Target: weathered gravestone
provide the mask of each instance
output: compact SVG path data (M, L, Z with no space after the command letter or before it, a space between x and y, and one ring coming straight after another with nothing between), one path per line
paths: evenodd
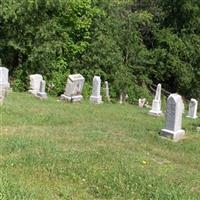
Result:
M29 76L30 80L30 88L29 92L34 95L37 96L37 93L40 92L40 84L43 79L42 75L38 74L34 74Z
M61 96L61 100L64 100L72 102L79 102L83 99L82 95L81 95L85 79L84 78L81 74L76 74L72 75L69 75L65 89L64 95L63 93Z
M147 99L143 98L141 100L141 97L138 101L138 106L142 108L145 106L146 100Z
M194 119L198 118L197 117L197 115L198 101L195 99L191 99L189 105L189 111L187 117Z
M0 60L0 90L6 90L10 89L10 84L8 80L9 70L5 67L2 66L1 59Z
M90 97L90 102L98 104L102 103L102 97L100 93L101 93L101 78L98 76L94 76L93 81L92 95Z
M109 102L110 100L109 88L109 84L108 81L105 81L106 97Z
M163 136L172 138L175 141L177 141L183 138L184 138L185 132L181 127L182 127L182 121L183 107L183 103L182 98L180 95L176 94L172 94L168 97L167 102L166 119L166 123L165 128L161 130L161 135Z
M37 94L38 97L42 99L46 99L47 97L47 92L46 94L45 89L46 83L43 79L40 83L40 89L38 93Z
M122 104L123 102L123 94L121 92L120 95L119 104Z
M157 87L156 94L152 104L152 108L149 112L150 115L158 116L162 115L161 106L161 84L158 84Z
M8 92L10 88L10 84L8 80L9 72L9 70L5 67L2 66L1 59L0 60L0 105L4 105L3 104L4 99Z

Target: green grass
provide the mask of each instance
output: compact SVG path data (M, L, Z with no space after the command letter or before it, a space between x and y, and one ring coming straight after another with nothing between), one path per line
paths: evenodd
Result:
M164 126L164 117L157 118L148 115L148 109L141 109L136 106L113 104L92 105L87 102L79 104L70 104L58 102L56 98L51 97L46 101L42 101L24 93L12 93L6 98L5 103L0 109L2 118L0 124L0 200L27 200L31 199L38 200L95 200L99 199L104 200L110 199L115 200L187 200L200 199L200 135L195 130L200 121L184 118L183 127L186 131L186 139L178 143L174 143L159 136L159 132Z

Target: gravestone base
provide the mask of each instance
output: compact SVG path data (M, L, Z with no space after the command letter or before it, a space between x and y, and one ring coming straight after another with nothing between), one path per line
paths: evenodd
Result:
M90 96L90 102L97 104L101 104L102 102L102 96L96 96L98 97L94 96Z
M47 93L45 92L38 92L37 94L37 98L38 97L42 99L47 99Z
M161 132L161 136L162 136L173 139L173 141L177 142L178 141L182 139L184 139L185 135L185 131L181 129L182 130L174 131L169 130L165 129L162 129Z
M82 95L78 95L76 96L72 96L71 98L71 102L81 102L83 98L83 96Z
M1 97L6 97L7 95L7 90L5 89L0 89L0 97L3 96Z
M35 95L36 96L37 95L37 91L35 90L28 90L29 93Z
M10 88L10 84L4 85L6 84L1 85L0 83L0 94L4 93L3 94L3 96L5 97L13 90Z
M10 89L10 83L6 83L8 84L0 84L0 88L2 88L8 90Z
M162 116L163 115L162 111L158 111L150 110L149 113L149 115L158 116Z
M9 88L5 89L5 96L7 96L12 92L12 88Z
M73 103L77 102L81 102L83 98L83 96L81 95L72 96L71 98L71 96L67 96L64 94L61 95L61 100L68 101Z
M162 115L161 106L161 101L157 100L154 99L152 104L152 108L149 112L150 115L157 116L161 116Z
M196 119L199 117L197 116L192 117L188 115L187 117L186 115L187 118Z

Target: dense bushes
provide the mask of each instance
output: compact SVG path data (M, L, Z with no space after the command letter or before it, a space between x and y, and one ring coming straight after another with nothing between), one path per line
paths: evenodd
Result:
M71 73L82 73L87 80L85 94L87 95L94 75L100 75L103 81L108 80L111 87L111 95L117 98L120 93L128 94L131 102L142 96L149 97L148 84L161 82L166 89L172 92L177 91L188 98L192 96L196 98L200 97L200 75L199 71L200 65L200 3L196 0L184 0L178 1L166 0L152 1L146 0L138 1L128 0L124 1L116 0L111 1L103 0L28 0L17 1L3 0L0 5L0 55L4 65L8 66L10 70L13 89L22 91L27 89L27 75L33 73L41 73L47 81L47 89L51 94L58 95L63 91L67 76Z

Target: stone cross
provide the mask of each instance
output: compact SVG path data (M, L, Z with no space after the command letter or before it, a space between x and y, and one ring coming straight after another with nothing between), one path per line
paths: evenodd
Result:
M152 108L149 112L150 115L158 116L162 115L161 106L161 84L158 84L157 87L156 94L152 104Z
M187 118L188 117L194 119L198 118L197 117L197 115L198 101L195 99L191 99L189 105L189 110Z
M109 89L109 85L108 81L105 81L106 91L106 97L109 102L110 100Z
M94 76L93 81L92 95L90 97L90 102L98 104L102 103L102 97L100 93L101 91L101 80L100 76Z
M163 136L172 138L175 141L177 141L183 138L185 134L185 131L181 129L182 125L182 121L183 107L183 103L182 98L180 95L176 94L172 94L168 97L167 102L166 119L166 123L165 128L161 130L161 135Z
M43 79L40 83L40 89L38 93L37 94L38 97L42 99L46 99L47 97L47 93L45 91L46 83Z
M65 89L64 95L63 93L61 96L61 100L63 100L73 102L80 102L83 98L83 96L81 95L85 79L84 78L81 74L72 74L74 75L69 75Z
M38 74L34 74L29 76L30 80L30 88L29 92L34 95L37 96L37 93L40 92L40 86L41 82L43 79L42 75Z

